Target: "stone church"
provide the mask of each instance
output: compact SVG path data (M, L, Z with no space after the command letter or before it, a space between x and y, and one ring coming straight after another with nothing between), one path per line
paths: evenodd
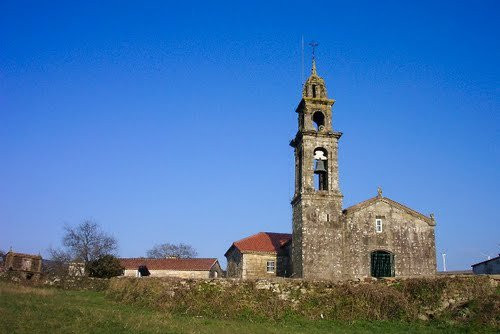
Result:
M376 196L345 209L342 202L343 196L339 186L338 143L343 133L333 130L332 110L335 100L329 98L324 80L317 73L315 60L313 59L311 74L303 86L302 98L296 109L298 117L298 130L294 139L290 143L295 153L295 192L291 203L293 213L292 234L262 232L244 239L234 242L225 254L228 263L227 272L228 277L256 278L278 276L325 280L341 280L368 277L382 277L432 275L436 273L435 239L435 222L433 214L427 216L384 196L380 187Z

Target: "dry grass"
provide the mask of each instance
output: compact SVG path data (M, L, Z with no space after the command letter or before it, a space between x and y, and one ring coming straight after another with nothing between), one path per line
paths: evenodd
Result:
M29 294L39 296L50 296L54 295L55 291L53 289L39 288L32 287L14 284L2 283L0 286L0 297L4 294Z

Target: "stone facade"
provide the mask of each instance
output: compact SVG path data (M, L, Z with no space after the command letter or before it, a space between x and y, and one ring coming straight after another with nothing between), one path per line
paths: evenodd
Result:
M42 269L42 258L40 255L36 255L17 253L10 251L5 255L4 269L7 271L16 272L20 274L27 279L36 278L40 276Z
M292 246L290 254L292 265L292 277L299 277L307 279L346 279L370 276L406 276L435 274L436 268L434 227L435 223L433 216L428 217L394 201L383 197L380 189L378 196L342 211L342 194L339 187L338 168L338 142L342 134L333 130L332 123L332 107L335 101L328 98L326 87L323 79L317 75L315 63L313 59L312 73L304 85L302 98L296 110L298 117L298 132L290 144L295 150L295 194L292 200L293 224Z
M249 279L271 277L275 277L277 271L276 267L278 262L276 253L242 253L237 249L233 249L228 257L227 276L230 277L236 277L245 279ZM272 260L275 264L274 271L267 271L267 263Z
M356 278L370 276L371 260L370 254L376 251L386 251L393 255L393 266L394 276L418 276L435 274L436 268L434 222L432 218L426 217L397 203L380 195L351 208L346 209L342 218L342 230L344 242L342 258L343 259L342 272L343 278ZM381 224L381 231L377 231L377 219Z
M248 242L260 235L286 235L277 233L262 232L234 243L227 253L229 277L260 278L271 276L266 270L265 262L272 256L276 259L276 275L314 280L342 280L368 277L417 276L436 274L435 239L434 231L435 223L433 215L426 216L399 203L383 196L380 188L377 196L343 210L343 196L339 186L338 145L342 133L333 130L332 109L335 101L329 98L324 80L317 73L314 59L311 75L304 84L301 101L296 109L298 117L298 130L290 145L294 148L295 160L295 192L292 201L292 234L290 242L273 242L274 248L262 242Z
M236 248L234 248L229 250L226 254L227 264L226 273L227 277L238 277L242 278L243 276L243 254Z
M303 96L296 110L298 117L298 132L290 144L295 150L295 194L292 201L293 215L292 263L294 276L315 279L325 279L340 278L341 268L341 258L337 255L341 253L341 237L340 224L342 212L342 194L339 187L338 170L338 141L342 134L332 130L332 107L335 101L328 98L325 81L317 75L315 63L313 62L312 74L304 85ZM323 162L326 171L321 174L315 173L319 160ZM320 151L322 159L317 158Z

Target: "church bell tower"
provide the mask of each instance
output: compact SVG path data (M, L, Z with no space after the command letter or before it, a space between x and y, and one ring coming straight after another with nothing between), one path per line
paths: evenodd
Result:
M334 279L341 278L342 266L342 237L341 226L342 204L342 194L339 187L338 168L338 141L343 133L333 131L332 122L332 107L335 101L328 98L325 82L317 73L313 50L312 70L311 74L303 86L302 98L296 110L298 117L298 132L290 144L294 148L295 156L295 193L291 202L293 211L292 262L293 277L300 277L306 279Z

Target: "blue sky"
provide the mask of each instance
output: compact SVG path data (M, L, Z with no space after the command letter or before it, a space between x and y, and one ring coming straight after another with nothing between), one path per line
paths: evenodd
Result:
M141 256L157 242L184 242L194 245L201 256L222 258L232 241L260 231L291 232L291 199L293 184L293 149L287 145L297 130L295 108L301 97L301 38L318 41L318 73L325 78L330 96L336 99L333 118L335 130L342 131L339 156L340 178L345 207L374 196L380 184L385 195L426 214L436 213L437 252L447 251L449 269L467 269L473 263L500 252L499 175L499 6L497 1L421 1L417 3L385 2L285 2L281 3L155 2L41 2L1 2L0 6L0 248L46 254L47 247L60 245L63 224L76 224L89 217L118 238L121 256ZM310 50L306 50L306 75L309 70Z

